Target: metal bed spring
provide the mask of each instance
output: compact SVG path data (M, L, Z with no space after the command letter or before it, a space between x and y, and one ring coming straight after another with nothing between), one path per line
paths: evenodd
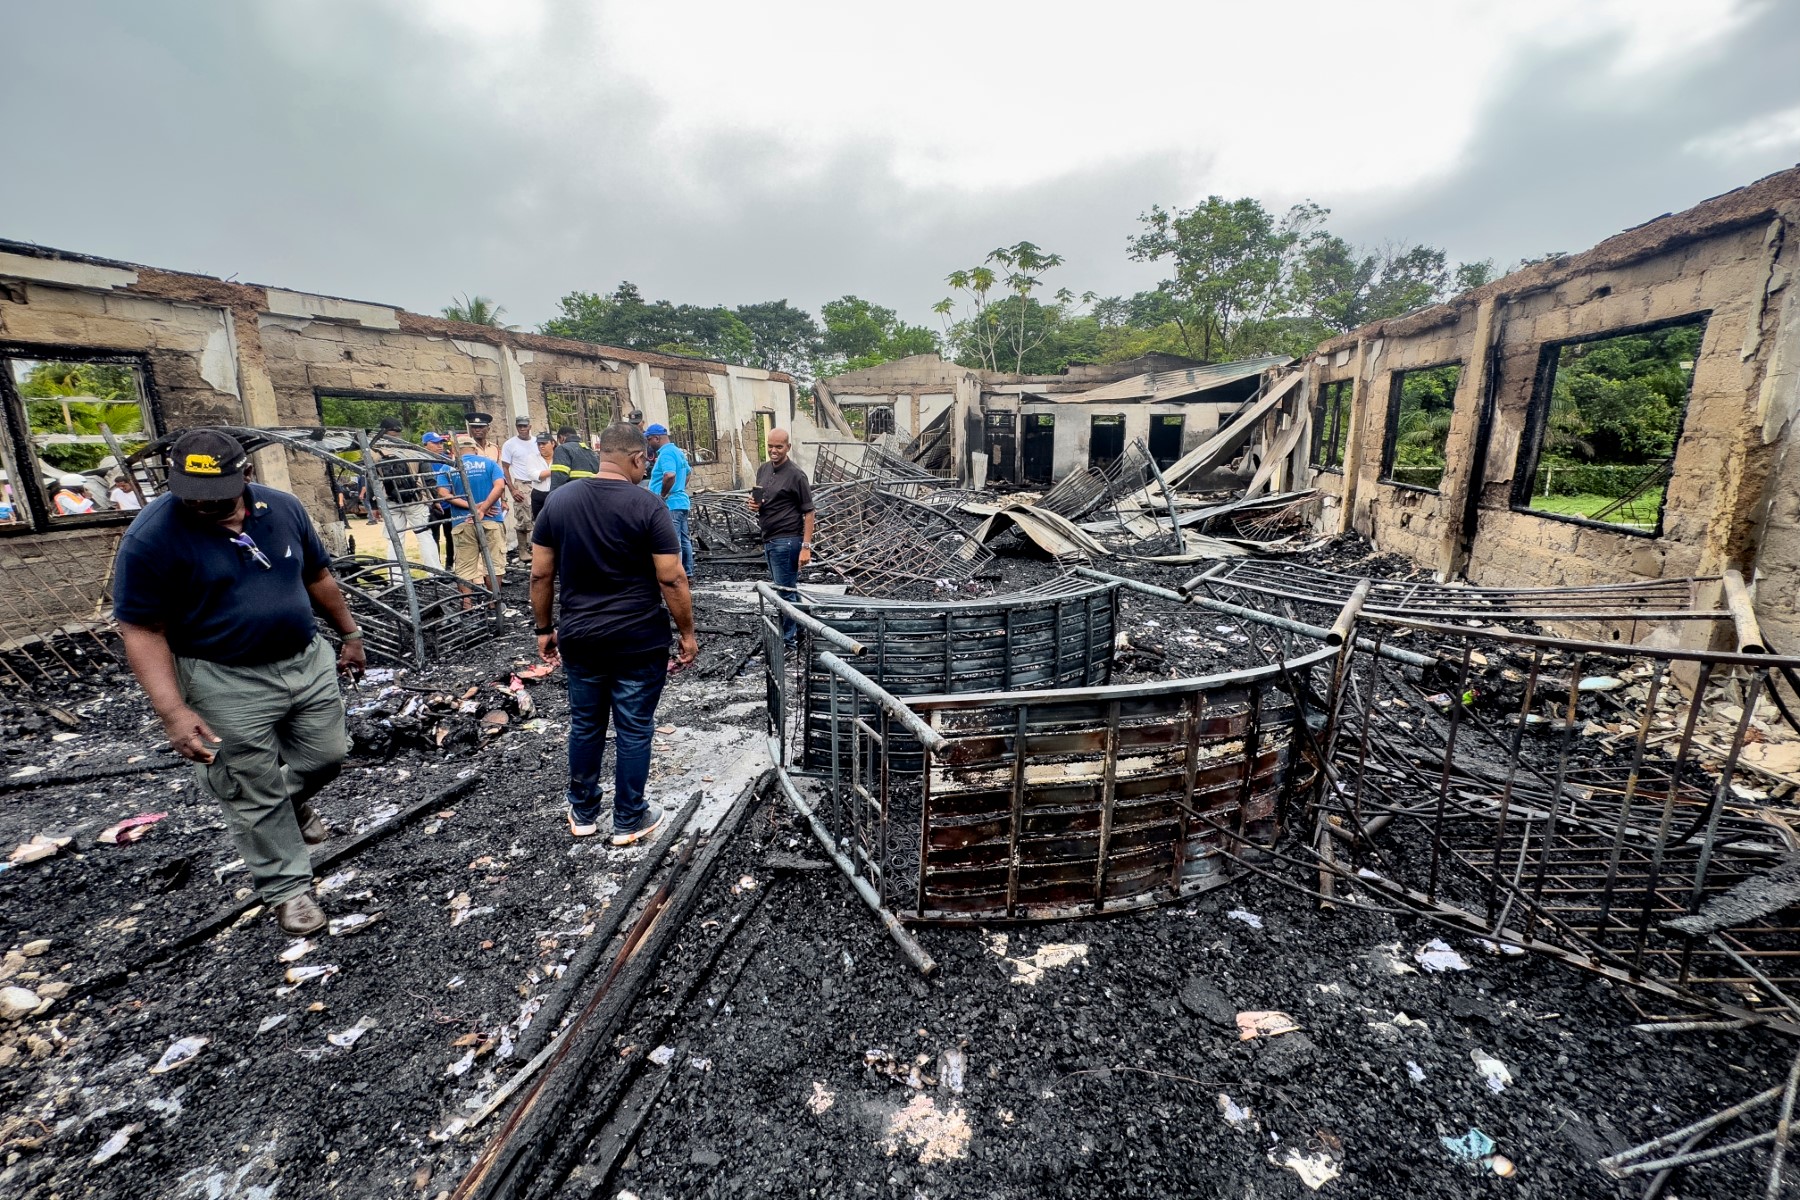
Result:
M931 507L882 491L874 482L860 481L815 490L817 525L814 540L818 564L839 573L861 592L872 595L901 590L910 585L965 582L993 561L993 550L973 540L962 527Z
M826 625L871 647L859 669L896 696L969 693L989 690L1083 686L1105 683L1109 677L1117 619L1116 585L1094 584L1072 576L1062 576L1010 596L941 603L823 596L802 590L803 608ZM828 673L809 655L802 699L804 761L809 769L822 770L829 759L832 736ZM900 737L893 751L909 764L917 761L918 747Z
M1461 588L1436 583L1374 580L1364 612L1426 618L1432 617L1549 620L1629 619L1634 620L1718 620L1718 611L1694 607L1700 585L1719 583L1719 577L1695 577L1555 588ZM1244 558L1230 560L1204 576L1209 584L1262 595L1337 608L1363 579L1299 564Z
M1733 1015L1771 1016L1743 1008L1739 989L1755 984L1740 962L1756 962L1776 983L1800 982L1800 929L1777 895L1768 911L1693 933L1669 926L1669 921L1704 920L1725 894L1759 879L1800 850L1800 840L1734 784L1758 700L1769 688L1771 671L1800 662L1767 655L1649 649L1437 625L1376 614L1367 630L1378 639L1398 628L1432 631L1446 671L1420 679L1372 654L1359 656L1349 674L1332 763L1336 786L1320 794L1321 815L1366 867L1360 878L1370 886L1503 940L1530 942L1572 963ZM1601 693L1624 748L1616 754L1581 732L1591 729ZM1741 672L1742 701L1734 714L1711 690L1729 669ZM1494 698L1483 698L1498 662L1513 676ZM1583 680L1628 680L1625 688L1584 693ZM1723 746L1705 741L1707 725L1732 729Z

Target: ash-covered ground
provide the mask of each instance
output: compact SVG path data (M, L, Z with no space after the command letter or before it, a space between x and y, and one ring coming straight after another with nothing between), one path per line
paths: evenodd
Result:
M622 1073L655 1099L616 1165L580 1167L562 1194L896 1196L1311 1195L1301 1170L1335 1171L1322 1196L1638 1195L1596 1169L1595 1160L1775 1084L1786 1063L1771 1037L1743 1032L1650 1038L1627 1029L1657 1004L1538 958L1497 956L1414 917L1336 910L1254 876L1185 906L1094 921L1015 928L917 930L942 971L920 980L775 793L746 819L612 1047ZM520 1033L646 851L572 842L562 818L567 708L559 675L510 687L531 651L522 581L506 587L511 632L465 661L379 678L350 691L353 761L319 803L340 844L373 827L392 831L321 874L330 915L372 918L303 950L254 909L164 961L152 961L202 924L245 905L246 876L214 807L163 748L160 727L123 669L102 669L53 698L79 722L72 728L30 705L0 710L0 843L70 837L58 854L0 872L1 983L33 989L42 1010L0 1027L0 1195L250 1198L447 1194L500 1120L446 1136L517 1069ZM714 821L765 767L762 667L746 592L702 567L700 665L673 676L663 702L652 791L675 807L697 792ZM1196 674L1260 661L1247 633L1212 614L1128 595L1118 679ZM1758 1161L1742 1154L1683 1174L1680 1196L1744 1196L1761 1183ZM1385 576L1412 570L1351 539L1308 554L1314 564ZM1000 593L1047 576L1047 564L1004 554L983 588ZM1474 1128L1516 1166L1509 1178L1445 1145ZM1299 1031L1240 1042L1238 1012L1290 1013ZM97 836L122 819L166 812L137 843L105 844ZM1441 936L1468 969L1427 972L1416 955ZM183 1038L206 1041L182 1066L152 1071ZM1114 568L1171 587L1192 569L1129 569ZM423 803L472 778L472 790L440 804Z

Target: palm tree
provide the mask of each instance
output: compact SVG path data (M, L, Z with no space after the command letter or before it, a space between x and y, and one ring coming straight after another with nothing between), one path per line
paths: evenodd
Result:
M471 296L465 293L461 299L442 309L442 316L453 321L490 326L498 328L512 328L503 323L500 318L505 311L503 307L494 303L491 299L480 295Z

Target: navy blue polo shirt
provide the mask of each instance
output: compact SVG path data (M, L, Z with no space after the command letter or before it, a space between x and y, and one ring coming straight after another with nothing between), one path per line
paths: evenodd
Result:
M315 635L315 618L305 582L330 565L329 556L302 504L291 495L268 487L250 484L251 511L243 528L270 564L265 570L249 549L233 544L231 533L219 524L194 517L169 494L156 497L134 520L122 539L114 571L113 612L117 620L136 625L163 627L174 654L234 666L262 665L292 657L308 647Z

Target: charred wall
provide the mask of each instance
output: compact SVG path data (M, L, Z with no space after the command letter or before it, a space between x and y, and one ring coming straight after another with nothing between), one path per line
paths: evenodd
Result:
M390 306L237 283L0 241L0 351L42 361L100 355L132 363L142 380L152 434L211 423L301 428L321 424L321 396L456 402L495 415L497 440L510 435L514 417L525 414L537 430L550 423L545 391L559 386L600 389L618 397L617 414L640 409L648 422L670 423L671 404L685 404L696 438L694 488L746 486L759 454L760 426L792 422L793 380L776 372L658 353L625 350L412 314ZM58 584L79 597L103 595L113 543L128 519L117 512L61 518L40 505L23 520L0 522L0 546L13 562L57 561ZM310 457L285 462L275 450L258 455L261 478L301 496L329 537L342 534L325 474ZM20 571L0 577L0 634L26 629L41 614ZM9 453L28 464L37 457L23 411L9 415ZM36 486L33 465L25 465L17 487Z
M1362 531L1384 551L1401 552L1441 574L1483 585L1562 586L1717 573L1730 566L1759 573L1758 611L1786 645L1800 643L1795 583L1800 571L1800 503L1792 499L1800 473L1787 446L1795 404L1794 343L1800 332L1788 282L1800 253L1792 226L1800 207L1800 169L1776 176L1617 236L1582 254L1535 265L1445 305L1372 326L1323 344L1306 365L1313 404L1331 381L1352 380L1350 431L1340 470L1314 465L1311 476L1325 496L1324 527ZM1692 320L1704 323L1658 528L1637 530L1532 511L1521 496L1521 450L1537 433L1547 386L1546 361L1565 343L1659 328ZM1383 477L1398 372L1450 363L1461 366L1439 484L1434 490L1412 487Z

